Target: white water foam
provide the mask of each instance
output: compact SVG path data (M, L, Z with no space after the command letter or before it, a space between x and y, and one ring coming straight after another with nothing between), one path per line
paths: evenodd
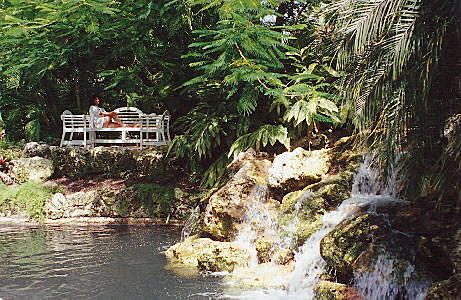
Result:
M278 236L274 219L268 208L265 204L265 202L268 191L267 185L257 184L250 193L247 203L247 211L242 223L240 226L240 230L234 242L239 247L246 250L250 255L249 267L258 265L257 251L255 247L255 243L258 238L265 237L273 237Z
M320 242L324 236L332 230L343 220L354 217L361 211L387 205L391 202L401 202L394 195L393 189L384 187L380 184L377 173L372 170L370 159L366 158L355 177L350 198L346 200L335 210L325 214L322 220L322 227L308 239L295 255L295 266L293 271L283 278L276 278L284 288L274 288L258 289L223 295L222 299L242 299L249 300L264 299L271 300L294 299L314 299L313 288L319 280L319 275L325 271L326 264L320 254ZM245 222L253 224L262 221L266 229L275 230L274 221L261 212L261 207L257 205L258 201L254 201L255 206L251 208ZM258 232L252 231L251 226L247 226L245 231L240 232L237 240L256 256L255 246L250 244L256 240ZM363 280L357 280L357 287L367 299L393 299L391 298L384 298L361 291L370 288L365 283L367 279L363 276ZM410 299L418 300L419 295L424 295L419 286L415 286L408 295ZM302 205L302 201L294 206L299 209ZM388 290L392 287L390 284L384 289ZM253 258L252 264L258 263ZM396 186L395 182L390 186Z
M354 273L354 286L359 292L364 299L374 299L378 300L395 299L402 299L423 300L430 286L430 282L414 280L412 277L414 274L414 266L407 262L405 271L401 274L401 270L394 270L394 259L387 255L380 255L377 260L372 270L368 272L358 272Z
M192 210L191 214L185 224L181 232L181 240L179 241L183 242L189 237L193 230L194 225L196 224L198 219L200 215L200 209L198 206Z

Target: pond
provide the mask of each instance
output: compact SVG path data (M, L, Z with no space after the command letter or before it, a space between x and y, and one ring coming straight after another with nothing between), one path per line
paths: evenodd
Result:
M165 269L166 260L162 252L180 240L180 228L171 226L75 226L57 227L43 226L37 227L0 225L0 299L172 299L217 299L221 293L221 278L210 276L183 277Z

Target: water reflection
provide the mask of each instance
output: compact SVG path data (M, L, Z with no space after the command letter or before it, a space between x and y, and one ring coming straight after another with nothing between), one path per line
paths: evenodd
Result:
M74 227L15 227L0 225L0 298L5 300L10 299L113 299L215 299L218 295L219 279L210 277L182 278L164 269L166 262L162 252L180 239L180 230L174 227L160 226L138 227L134 226Z

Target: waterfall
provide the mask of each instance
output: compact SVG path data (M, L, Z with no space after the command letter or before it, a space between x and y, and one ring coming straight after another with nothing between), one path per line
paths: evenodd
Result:
M268 192L268 187L264 184L256 184L251 191L247 203L247 211L242 223L238 234L234 242L237 245L241 248L247 250L250 256L249 266L256 266L258 262L257 254L255 246L255 242L258 238L265 237L272 237L277 235L276 226L272 216L265 204L266 197Z
M430 285L429 282L412 280L411 277L414 271L414 266L407 262L405 270L402 274L394 270L394 259L387 255L380 255L371 271L362 273L356 272L354 274L354 286L360 293L363 299L406 299L423 300ZM405 283L404 288L398 283L401 282Z
M192 209L191 213L184 226L181 232L181 242L183 242L189 237L193 230L195 226L200 215L200 209L198 206L193 209Z
M314 299L313 287L319 280L319 275L325 271L326 265L320 254L320 243L323 237L332 230L343 220L354 217L361 211L378 207L397 201L391 188L383 187L379 182L377 175L370 166L370 159L366 158L360 167L354 179L351 197L334 210L325 214L322 220L322 227L316 232L300 247L295 255L295 265L291 273L275 278L280 282L281 288L268 288L239 292L235 294L230 293L223 296L224 299L242 299L255 300L259 299L276 300L288 299L292 300L301 299ZM370 274L360 277L356 277L356 287L365 299L394 299L384 295L392 295L396 290L391 283L393 278L389 278L389 283L381 288L381 292L369 292L375 288L372 284L378 285L382 279L378 278L379 274L386 273L381 269L386 267L387 260L383 257L378 260L374 273L376 276L369 280ZM245 245L246 249L254 249L254 245L250 243L256 239L257 232L251 232L249 225L246 230L240 233L237 240ZM267 221L265 214L261 211L261 207L256 206L251 208L248 217L244 222L259 222L263 220ZM419 295L425 295L419 285L409 289L408 299L418 299ZM264 223L265 230L276 230L272 224ZM411 272L412 265L408 265L408 272ZM296 203L295 208L300 207L302 203ZM253 260L250 264L256 264Z

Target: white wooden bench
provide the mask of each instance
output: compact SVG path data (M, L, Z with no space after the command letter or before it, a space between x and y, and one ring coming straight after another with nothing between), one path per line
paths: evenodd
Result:
M63 129L61 141L60 146L71 145L76 145L81 146L79 145L87 146L87 136L89 125L89 119L88 115L73 115L69 110L65 110L61 115L61 119L63 123ZM74 139L74 133L83 133L82 139ZM69 134L69 138L70 139L66 140L66 134Z
M146 146L167 145L171 140L169 132L170 113L166 110L162 115L152 114L145 114L139 109L132 107L123 107L115 110L123 123L127 125L132 125L137 124L137 127L98 128L94 127L93 116L89 115L72 115L70 111L65 111L61 116L63 123L63 132L61 142L61 147L64 145L74 145L93 146L96 144L137 144L141 147ZM83 138L78 140L73 138L75 132L79 132L83 133ZM66 140L66 133L70 133L69 140ZM115 133L117 137L112 136Z

